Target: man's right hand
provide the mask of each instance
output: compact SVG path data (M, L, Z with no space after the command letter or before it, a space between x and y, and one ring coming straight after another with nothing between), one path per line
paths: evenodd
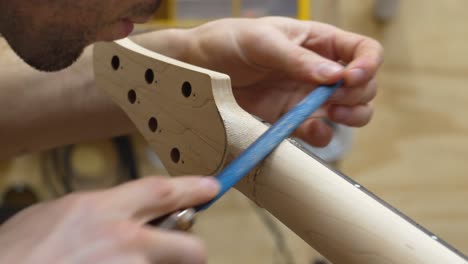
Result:
M213 178L191 177L180 177L173 179L151 177L127 183L107 190L71 194L57 200L36 205L24 210L0 227L0 263L158 263L206 263L206 255L204 246L198 239L186 233L163 230L144 225L150 220L176 210L201 204L213 198L219 190L217 182Z

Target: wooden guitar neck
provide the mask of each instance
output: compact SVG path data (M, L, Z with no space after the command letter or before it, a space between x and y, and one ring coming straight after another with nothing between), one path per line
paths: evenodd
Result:
M94 67L97 86L106 91L128 115L148 142L155 150L168 170L173 175L197 174L214 175L222 169L224 165L242 152L266 130L267 126L253 117L238 106L232 93L230 80L227 75L207 70L175 60L147 50L126 39L111 43L99 43L94 48ZM466 256L451 247L430 232L424 229L344 175L326 166L322 161L306 152L290 141L285 141L267 158L235 187L260 206L265 208L313 247L334 263L368 264L375 263L468 263Z

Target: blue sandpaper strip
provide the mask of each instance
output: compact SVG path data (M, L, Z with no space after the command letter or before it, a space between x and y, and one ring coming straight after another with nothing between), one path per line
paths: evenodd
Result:
M246 175L270 153L301 124L324 103L333 94L335 90L343 85L343 81L340 81L335 84L328 86L323 85L316 88L309 94L298 104L284 115L266 131L240 155L225 167L216 177L220 185L220 191L216 197L207 203L194 208L198 211L204 210L208 208Z

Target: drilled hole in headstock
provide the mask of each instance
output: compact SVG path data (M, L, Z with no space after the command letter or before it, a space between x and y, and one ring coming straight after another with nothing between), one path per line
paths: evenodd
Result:
M154 79L154 73L152 69L147 69L145 73L145 79L148 84L149 84L153 83Z
M329 263L325 260L320 258L316 259L313 261L313 264L325 264Z
M174 163L178 163L180 159L180 152L178 148L173 148L170 153L171 159Z
M129 91L127 97L128 97L128 101L132 104L134 104L136 101L137 97L136 92L132 89L130 90Z
M117 70L119 68L120 64L120 60L118 56L114 55L111 60L111 65L114 70Z
M181 89L181 90L184 97L188 98L192 93L192 87L190 83L190 82L185 81L187 82L184 82Z
M155 117L151 117L148 122L148 126L149 128L152 132L156 132L156 131L158 128L158 122L156 118Z

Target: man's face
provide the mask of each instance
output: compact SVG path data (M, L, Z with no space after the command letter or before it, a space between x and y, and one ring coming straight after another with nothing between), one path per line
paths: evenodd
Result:
M6 39L12 48L25 62L40 70L49 71L55 71L68 67L80 56L86 46L97 41L109 41L125 37L133 30L133 23L142 23L148 20L155 12L159 4L159 0L30 0L0 0L0 32Z

